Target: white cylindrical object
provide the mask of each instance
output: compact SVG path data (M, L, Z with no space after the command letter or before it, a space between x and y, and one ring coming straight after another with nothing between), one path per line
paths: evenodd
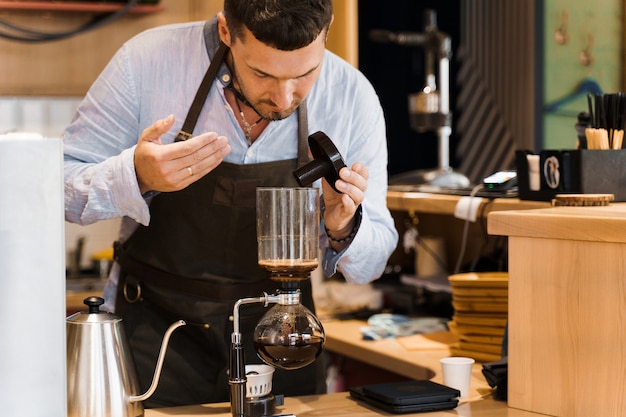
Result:
M532 191L540 191L540 155L528 154L525 156L527 157L529 181L529 189Z
M272 384L272 380L275 368L269 365L263 364L245 364L246 376L246 398L256 398L265 396L271 394Z
M65 266L62 141L58 139L46 139L37 134L15 133L0 136L0 305L3 312L0 316L0 415L9 416L48 417L66 417L65 284Z
M460 398L467 398L470 391L470 387L472 367L475 361L474 359L466 357L447 357L440 360L442 366L443 384L449 387L456 389L460 391Z

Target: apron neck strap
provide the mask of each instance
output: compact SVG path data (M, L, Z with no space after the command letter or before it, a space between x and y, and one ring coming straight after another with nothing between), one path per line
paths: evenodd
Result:
M177 134L175 141L177 142L184 141L192 137L192 134L200 114L218 70L223 60L226 53L229 48L222 42L221 42L198 89L181 130Z
M298 106L298 146L297 167L299 168L307 164L311 159L309 154L308 135L308 124L307 105L306 99Z

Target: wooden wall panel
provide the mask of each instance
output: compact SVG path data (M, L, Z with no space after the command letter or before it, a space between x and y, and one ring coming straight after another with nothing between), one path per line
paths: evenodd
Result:
M358 67L358 0L334 0L334 10L335 18L330 30L327 45L328 49L350 62L353 66Z
M96 30L63 40L41 43L25 43L0 39L0 95L73 96L82 96L116 51L125 41L140 32L151 27L171 23L202 19L215 13L221 9L222 0L162 0L161 4L166 11L150 14L130 14L111 24ZM12 23L42 31L53 32L60 32L76 27L89 19L91 15L85 13L63 12L24 12L7 11L0 13L0 17Z
M170 23L208 19L222 9L223 0L163 0L159 3L166 11L150 14L130 14L111 24L96 30L63 40L43 43L27 43L0 39L0 96L82 96L116 51L127 39L148 28ZM329 48L357 66L357 0L335 0L336 17L328 41ZM60 32L76 27L91 18L91 14L70 12L23 12L0 10L0 18L11 23L41 31Z

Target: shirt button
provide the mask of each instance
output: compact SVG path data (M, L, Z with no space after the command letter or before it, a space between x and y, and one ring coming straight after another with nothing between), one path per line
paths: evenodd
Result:
M231 79L229 74L223 74L221 77L222 81L225 83L226 83L230 82L230 78Z
M248 157L252 157L253 153L254 154L253 150L249 149L246 154Z

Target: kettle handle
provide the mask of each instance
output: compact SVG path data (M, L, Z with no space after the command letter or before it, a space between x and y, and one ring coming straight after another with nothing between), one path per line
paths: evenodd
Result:
M186 322L182 320L178 320L171 325L166 332L163 339L155 371L151 385L148 390L144 394L136 396L130 396L130 402L134 402L143 401L147 399L153 394L157 387L160 377L162 366L170 337L174 330L181 326L186 325Z

